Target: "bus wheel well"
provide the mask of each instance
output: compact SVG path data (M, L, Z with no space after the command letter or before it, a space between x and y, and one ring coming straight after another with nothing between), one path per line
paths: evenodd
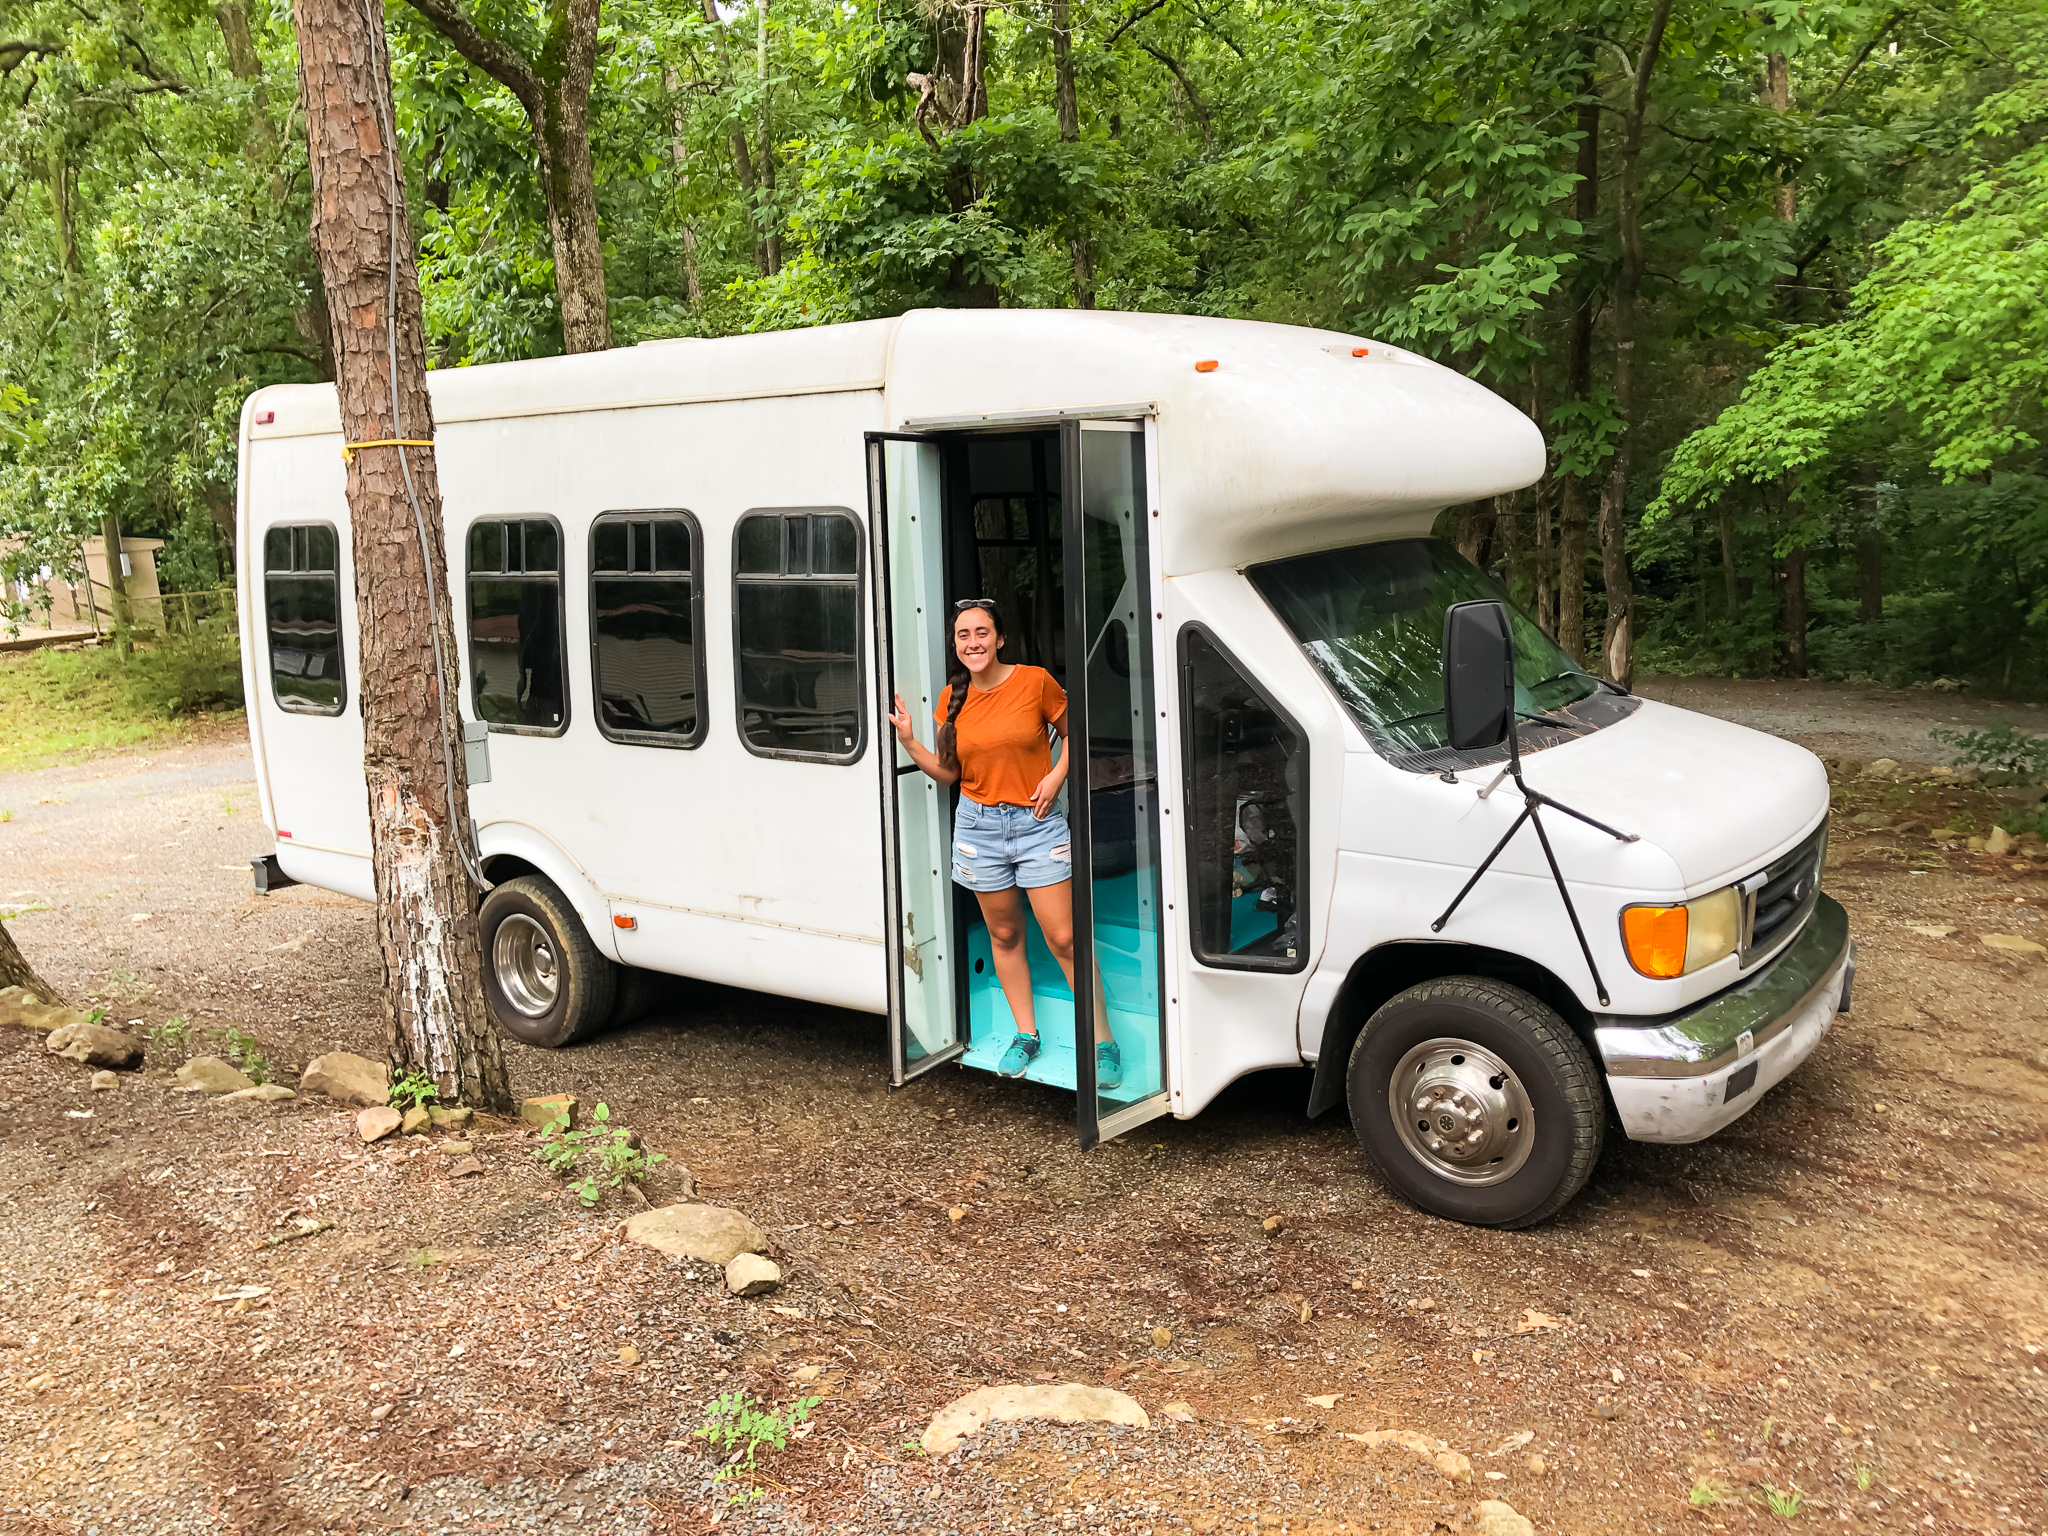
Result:
M1356 959L1327 1018L1307 1112L1312 1119L1343 1102L1346 1092L1346 1072L1352 1048L1365 1024L1382 1005L1410 987L1442 977L1458 975L1485 976L1520 987L1557 1011L1599 1061L1591 1015L1568 986L1550 970L1522 956L1482 946L1449 943L1408 941L1380 945Z
M513 855L503 854L486 858L483 862L483 873L495 886L523 876L536 876L548 878L543 870L526 860ZM486 893L479 891L476 898L477 905L480 909Z

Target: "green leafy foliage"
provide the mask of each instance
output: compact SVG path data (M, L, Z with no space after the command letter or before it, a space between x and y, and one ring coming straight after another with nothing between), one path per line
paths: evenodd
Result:
M799 1398L779 1409L756 1404L744 1391L735 1390L720 1395L706 1407L707 1422L693 1433L726 1457L713 1476L715 1482L741 1484L727 1494L728 1505L743 1505L760 1498L762 1490L754 1481L759 1454L764 1446L781 1451L799 1425L804 1424L821 1401L816 1395Z
M390 1085L386 1102L392 1107L403 1111L418 1107L425 1107L438 1100L438 1089L433 1079L416 1068L403 1073Z
M179 1017L172 1017L144 1031L144 1039L149 1044L163 1047L168 1050L181 1051L189 1047L193 1036L192 1027L188 1021Z
M1937 728L1929 733L1935 740L1951 748L1958 766L1975 768L1997 774L2016 775L2028 782L2048 781L2048 738L2028 735L2009 721L1998 721L1980 730L1952 730Z
M549 1171L566 1178L581 1171L582 1175L568 1186L587 1210L601 1204L606 1195L629 1182L639 1183L666 1158L664 1154L645 1150L638 1134L613 1123L608 1104L598 1103L589 1129L572 1129L566 1116L558 1116L545 1126L535 1156Z

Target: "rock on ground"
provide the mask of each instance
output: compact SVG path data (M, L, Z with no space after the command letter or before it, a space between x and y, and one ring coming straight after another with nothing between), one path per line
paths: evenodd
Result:
M17 986L0 990L0 1024L10 1024L41 1032L46 1032L71 1024L91 1022L88 1015L63 1005L46 1002L27 988Z
M1486 1500L1477 1504L1474 1536L1535 1536L1535 1529L1532 1522L1504 1501Z
M1446 1442L1409 1430L1380 1430L1361 1433L1347 1433L1342 1437L1370 1446L1389 1444L1401 1446L1434 1465L1441 1474L1453 1482L1468 1482L1472 1480L1472 1468L1469 1458L1451 1448Z
M473 1111L468 1107L443 1107L436 1105L428 1105L427 1111L431 1124L437 1128L448 1128L459 1127L469 1122L473 1116Z
M957 1449L964 1439L979 1433L988 1423L1032 1419L1052 1419L1062 1423L1101 1422L1150 1429L1150 1419L1135 1399L1119 1391L1072 1383L1036 1386L1010 1385L979 1389L949 1403L935 1415L920 1442L928 1455L945 1455Z
M740 1253L726 1264L726 1281L729 1291L736 1296L752 1296L770 1293L779 1288L782 1282L781 1271L775 1263L754 1253Z
M93 1072L90 1082L91 1090L97 1092L119 1090L119 1076L113 1070L103 1070Z
M625 1223L626 1239L678 1256L726 1265L741 1253L759 1253L767 1244L766 1234L742 1213L728 1208L701 1204L682 1204L661 1207L636 1214Z
M120 1030L102 1024L79 1022L64 1025L52 1031L46 1038L46 1048L61 1057L99 1068L130 1070L140 1066L143 1058L142 1042Z
M216 1057L203 1056L192 1058L177 1070L175 1081L179 1091L224 1094L257 1086L253 1080L229 1063Z
M361 1109L356 1116L356 1127L363 1142L368 1143L378 1141L398 1130L402 1122L400 1111L385 1105L377 1105Z
M345 1104L366 1107L386 1104L388 1097L388 1074L385 1064L346 1052L329 1052L310 1061L301 1079L301 1092L326 1096Z
M409 1135L426 1130L431 1123L431 1118L426 1108L419 1106L415 1106L403 1112L400 1129L403 1134Z
M294 1099L297 1095L294 1091L279 1084L264 1084L249 1088L236 1090L225 1095L225 1099L232 1101L277 1102Z
M577 1099L572 1095L562 1093L525 1099L522 1103L520 1112L522 1121L529 1126L544 1128L558 1118L565 1118L572 1128L576 1121Z

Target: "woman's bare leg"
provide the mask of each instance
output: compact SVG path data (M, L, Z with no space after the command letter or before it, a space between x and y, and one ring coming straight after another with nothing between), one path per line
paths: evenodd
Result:
M1031 889L1025 893L1048 947L1064 972L1070 988L1074 987L1072 881L1062 881L1057 884ZM1092 968L1094 1002L1094 1037L1097 1043L1111 1042L1114 1038L1107 1021L1106 1002L1099 965Z
M997 892L975 892L989 933L995 970L1004 995L1019 1031L1036 1036L1035 1016L1026 943L1026 907L1019 891L1015 887Z

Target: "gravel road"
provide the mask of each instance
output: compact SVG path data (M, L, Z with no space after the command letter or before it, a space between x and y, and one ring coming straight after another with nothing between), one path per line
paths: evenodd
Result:
M624 1196L587 1213L510 1123L475 1129L476 1175L422 1139L364 1149L347 1113L320 1099L242 1106L174 1094L165 1075L191 1051L160 1046L110 1094L19 1028L0 1033L0 1532L701 1532L1470 1530L1480 1499L1505 1499L1545 1531L2043 1531L2048 1295L2041 1282L2048 1175L2048 960L1985 947L1983 932L2048 941L2043 866L1847 822L1866 809L1940 826L1997 809L1978 790L1846 782L1827 884L1850 909L1862 952L1856 1004L1809 1063L1727 1133L1692 1148L1612 1143L1590 1187L1557 1221L1525 1234L1477 1232L1418 1215L1377 1183L1340 1115L1304 1120L1305 1072L1249 1078L1194 1122L1161 1122L1085 1156L1073 1145L1070 1096L958 1071L889 1095L877 1019L679 982L646 1019L562 1054L508 1048L515 1090L599 1100L672 1160L646 1186L655 1204L678 1197L684 1171L767 1229L789 1284L763 1300L731 1299L698 1267L619 1241ZM245 751L229 743L0 777L0 894L21 947L63 992L124 1020L246 1031L287 1082L320 1050L381 1051L369 909L306 887L255 897L246 860L266 850ZM1788 731L1833 754L1935 758L1919 741L1957 702L1787 685L1685 683L1650 689ZM934 1410L975 1386L1047 1380L1115 1386L1139 1399L1152 1428L1008 1426L934 1460L913 1445ZM808 1428L759 1456L750 1502L697 1434L713 1397L736 1391L766 1405L818 1396ZM1469 1482L1402 1447L1347 1436L1411 1429L1470 1458Z

